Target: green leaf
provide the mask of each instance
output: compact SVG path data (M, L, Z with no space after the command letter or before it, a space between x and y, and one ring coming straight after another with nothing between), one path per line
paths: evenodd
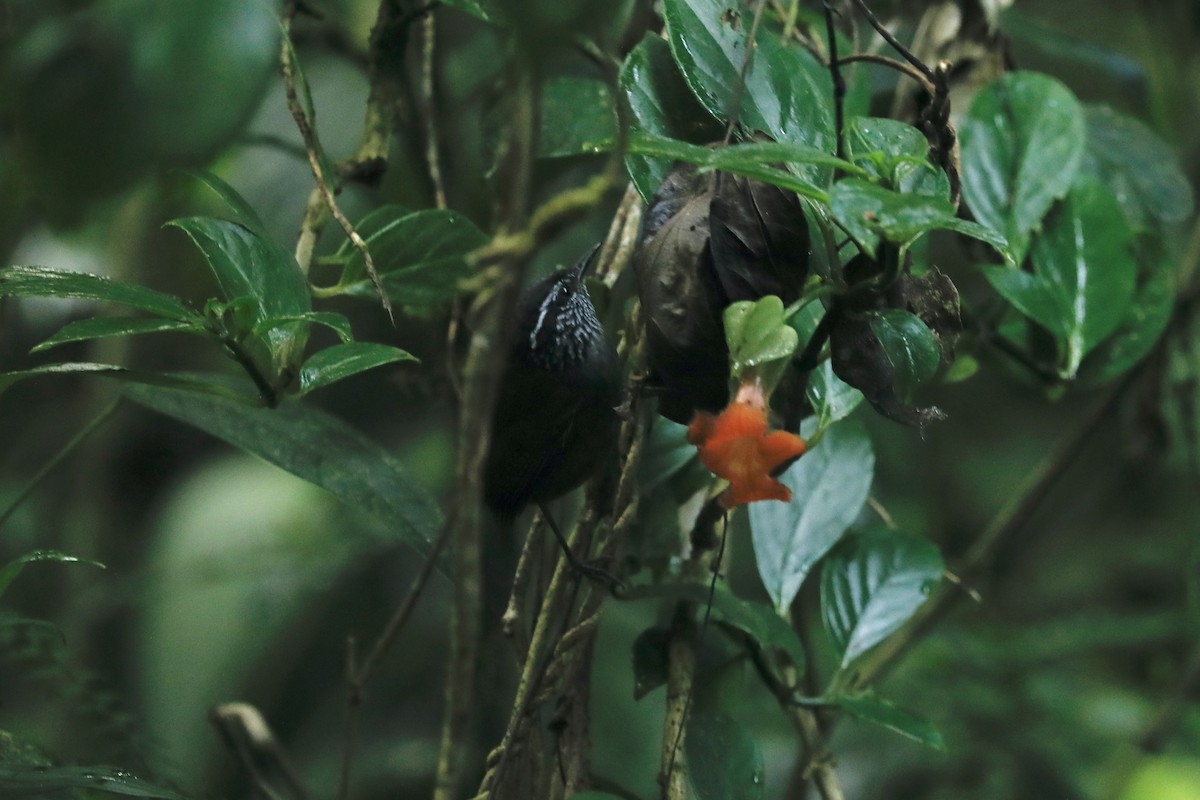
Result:
M349 320L342 314L334 312L306 312L306 313L266 319L256 324L252 331L257 336L262 336L274 328L297 322L319 324L334 331L343 344L353 342L353 336Z
M182 229L203 253L227 301L249 298L251 311L248 328L270 319L303 315L311 310L311 300L307 283L294 259L273 241L236 222L208 217L192 217L173 220L168 224ZM278 374L298 365L307 340L308 329L305 323L291 323L269 329L265 340L272 362L273 371Z
M899 628L925 601L931 591L940 582L944 566L940 553L927 539L905 532L874 529L849 537L833 550L823 565L821 587L821 608L825 626L841 656L839 666L844 667Z
M259 401L255 397L242 395L219 380L208 380L191 376L133 370L116 365L82 362L70 362L39 366L26 370L0 373L0 394L19 381L29 378L49 375L86 374L113 378L127 382L187 389L193 392L222 396L244 404L255 404Z
M1059 341L1063 355L1059 370L1063 378L1073 379L1085 355L1116 330L1125 318L1132 304L1137 270L1131 251L1132 236L1117 204L1104 187L1088 179L1073 188L1067 199L1052 212L1032 249L1034 273L985 267L984 274L994 288L1023 314L1047 329Z
M494 10L492 7L495 0L444 0L445 5L456 8L483 21L492 21L495 16Z
M1086 125L1082 106L1068 88L1051 77L1033 72L1012 72L991 83L977 95L961 125L963 193L977 221L1007 238L1016 263L1023 261L1031 232L1037 227L1055 200L1067 195L1081 162L1086 142Z
M97 275L27 266L0 267L0 296L25 297L29 296L83 299L116 304L136 308L161 317L186 322L202 322L201 318L189 309L179 298L140 286L121 282Z
M745 77L744 89L739 89L745 59L747 35L751 25L750 10L719 0L664 0L663 7L667 36L675 60L698 101L714 116L724 121L734 115L747 130L765 132L778 142L802 143L822 151L831 152L834 139L828 76L823 67L803 47L786 45L765 24L758 29L752 63ZM810 176L823 184L829 171L811 171Z
M682 470L696 458L696 447L687 441L687 426L673 422L663 417L656 417L647 438L642 456L638 466L638 481L639 491L642 496L648 495L658 486Z
M303 395L364 371L380 366L401 361L418 361L415 357L403 350L384 344L361 342L352 342L332 346L319 351L311 356L301 367L299 395Z
M940 359L939 350L933 334L923 321L913 313L902 309L888 309L883 311L870 313L870 326L894 371L896 391L902 402L910 403L917 388L936 374Z
M381 224L366 240L385 290L394 303L411 311L427 311L443 306L460 293L459 282L471 274L467 255L487 243L488 238L467 218L453 211L432 209L409 213L400 213L389 222ZM350 254L337 286L322 294L344 294L372 298L377 295L367 275L361 253L356 250Z
M940 751L945 751L945 742L940 732L928 719L901 708L869 692L868 693L839 695L832 699L835 703L859 719L879 725L924 745Z
M717 711L696 710L688 717L685 745L689 781L692 788L691 796L701 800L759 800L765 796L765 767L762 753L755 740L743 726L727 714Z
M1078 379L1083 385L1098 385L1116 378L1138 363L1153 349L1165 330L1171 318L1176 294L1173 281L1162 264L1147 280L1137 293L1124 321L1115 333L1088 356L1083 363Z
M818 429L823 429L851 414L865 400L862 392L841 380L833 371L832 362L826 359L809 374L806 395L818 420Z
M616 133L616 116L612 96L607 85L600 80L572 75L559 75L548 80L542 89L538 152L539 157L565 157L594 152L594 143L614 140Z
M949 180L945 173L931 164L928 159L929 144L923 133L912 126L897 120L882 118L860 117L850 120L846 127L845 144L848 159L866 171L869 176L898 191L949 200L950 195Z
M187 800L184 796L171 790L156 786L140 779L126 771L107 767L65 767L0 763L0 795L12 800L41 798L50 793L74 789L155 800Z
M197 322L157 318L96 317L70 322L52 336L32 348L30 352L40 352L65 343L89 340L106 337L165 332L181 332L204 334L208 333L205 327Z
M672 58L669 45L659 36L647 34L629 54L621 68L619 82L628 102L633 122L643 131L656 135L691 142L702 142L719 140L723 132L716 120L695 100ZM644 199L649 201L671 168L671 160L631 155L626 158L627 169L634 184Z
M570 796L570 800L628 800L628 797L623 796L596 790L590 790L588 791L575 793Z
M234 216L233 220L265 240L269 240L270 236L261 218L249 203L230 185L213 173L206 170L183 170L183 174L187 175L200 182L216 193L232 212Z
M954 206L947 198L899 193L861 179L847 178L836 183L830 193L830 208L834 217L866 252L874 256L881 238L901 246L907 246L920 236L934 229L952 230L984 241L1002 254L1006 254L1007 244L1003 237L980 225L957 219Z
M760 366L773 362L785 362L796 351L799 339L797 332L785 322L784 306L779 296L769 295L754 301L739 301L728 306L724 313L725 334L730 355L731 373L736 376L747 369Z
M54 561L62 563L84 563L104 569L104 565L95 561L74 557L55 550L34 550L8 563L0 569L0 597L29 563L40 561Z
M1081 167L1081 173L1094 177L1106 186L1118 201L1131 227L1139 229L1182 221L1191 216L1194 209L1194 194L1175 151L1141 122L1105 106L1088 105L1086 109L1087 147Z
M874 455L870 438L858 422L845 421L829 428L815 446L779 477L793 492L791 503L755 503L750 505L749 515L756 561L764 586L779 611L789 607L814 564L833 547L860 512L868 496L873 477ZM810 436L815 427L815 420L810 418L801 429L802 436Z
M383 521L398 538L426 555L442 524L442 514L432 496L394 455L336 417L298 402L286 403L275 409L253 408L233 401L175 389L146 386L128 386L123 394L132 401L191 425L325 489L353 508L361 509Z

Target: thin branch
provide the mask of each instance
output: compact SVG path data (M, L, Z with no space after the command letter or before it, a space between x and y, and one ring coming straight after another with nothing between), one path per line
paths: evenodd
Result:
M889 57L872 53L858 53L840 58L840 64L863 63L871 63L887 67L902 73L920 84L932 96L936 89L932 79L927 77L925 73L912 67L905 63Z
M278 741L262 714L253 706L243 703L226 703L214 707L209 714L209 720L217 729L228 748L232 751L248 774L258 796L272 800L308 800L309 795L283 746Z
M934 80L934 74L926 65L892 35L890 31L882 24L869 8L864 0L853 0L871 25L881 37L907 61L927 78L931 84Z
M447 207L446 191L440 161L435 86L436 16L430 12L424 19L422 29L422 59L421 90L426 126L426 143L425 154L431 181L433 185L436 207L442 209Z
M824 0L824 11L829 49L829 69L832 77L835 115L836 156L840 159L844 159L844 139L843 135L844 119L844 103L846 92L846 84L840 68L841 62L838 55L836 31L833 18L835 13L831 0ZM789 28L793 21L789 20Z
M752 63L757 32L760 24L766 0L759 0L751 26L747 36L744 55L738 79L731 102L730 107L727 111L728 121L722 142L724 146L730 142L733 131L739 120L742 100L744 95L749 71Z

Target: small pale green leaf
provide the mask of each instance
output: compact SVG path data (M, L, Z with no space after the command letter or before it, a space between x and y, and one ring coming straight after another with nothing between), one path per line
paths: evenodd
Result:
M209 333L203 325L196 322L159 318L95 317L70 322L53 335L34 347L30 352L40 352L70 342L83 341L106 337L165 332L182 332L198 334Z
M1194 209L1194 194L1175 151L1141 122L1104 106L1086 106L1087 148L1080 171L1094 177L1106 186L1118 201L1131 227L1141 229L1161 224L1179 222L1190 217Z
M859 719L879 725L919 743L940 751L945 750L945 742L940 732L928 719L901 708L871 693L837 695L834 700L838 705Z
M847 157L853 163L867 171L870 176L902 192L949 200L950 188L948 176L928 162L929 143L923 134L912 126L897 120L883 118L857 117L848 122L845 138Z
M977 221L1007 239L1016 263L1023 261L1031 232L1038 226L1055 200L1066 196L1081 162L1087 138L1083 107L1068 88L1051 77L1034 72L1012 72L991 83L977 95L959 129L962 146L963 194Z
M798 345L798 333L785 322L783 302L778 296L768 295L756 301L743 301L729 305L724 314L724 323L732 374L737 375L749 368L787 359L794 353Z
M153 800L187 800L184 796L140 779L128 772L104 766L90 767L68 767L33 765L21 765L0 763L0 796L14 800L25 798L33 799L72 789Z
M366 240L385 290L396 305L417 312L432 310L445 305L460 292L459 283L470 274L467 255L487 242L488 238L469 219L453 211L432 209L409 213L401 213L386 223L376 217L380 225ZM343 294L372 298L377 295L367 275L361 253L356 250L349 255L337 286L324 293Z
M201 319L177 297L139 286L91 274L27 266L0 267L0 296L25 297L30 296L84 299L121 305L136 308L158 316L180 321L197 322Z
M840 656L840 664L843 668L896 630L922 605L941 579L944 567L940 553L927 539L901 531L874 529L849 537L830 553L822 568L821 605L823 620Z
M899 308L870 313L870 326L894 372L897 394L904 403L910 403L917 388L934 376L940 362L940 356L936 340L927 325L913 313Z
M104 565L95 561L76 557L54 550L34 550L12 561L0 568L0 595L2 595L23 570L27 564L40 561L52 561L64 563L81 563L105 569Z
M847 420L830 427L815 446L778 478L793 491L791 503L763 502L750 504L749 511L755 557L763 583L776 608L782 610L790 606L806 576L819 559L832 548L859 514L869 494L875 462L871 441L864 428L857 422ZM801 434L808 437L815 430L816 420L810 417L802 427Z
M733 718L722 712L696 709L688 717L685 744L689 780L692 787L691 796L701 800L761 800L765 795L765 766L762 753L756 741L745 728Z
M317 409L298 402L285 403L275 409L254 408L229 400L176 389L146 386L128 386L123 392L130 400L198 428L325 489L350 506L364 510L385 523L400 540L427 554L442 524L442 514L436 502L396 456L344 422Z
M401 349L383 344L363 342L352 342L332 346L319 351L311 356L301 368L299 394L303 395L369 369L401 361L417 361L415 357Z

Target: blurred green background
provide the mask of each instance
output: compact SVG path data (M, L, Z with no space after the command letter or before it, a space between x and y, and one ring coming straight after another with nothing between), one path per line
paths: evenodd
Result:
M0 529L0 564L35 548L55 548L108 566L33 564L4 598L4 610L53 624L0 626L0 728L40 747L58 762L119 765L203 796L246 797L245 784L205 716L214 703L242 699L264 710L317 796L331 797L339 763L346 636L370 642L405 591L419 560L372 521L299 480L150 411L125 406L49 475ZM1179 700L1181 719L1159 756L1135 749L1200 642L1200 507L1195 418L1200 326L1194 318L1188 335L1115 414L1097 427L1082 455L979 587L983 602L959 609L884 684L888 696L938 722L949 746L939 754L851 720L839 725L832 745L849 798L1121 798L1125 800L1200 799L1200 707L1195 694ZM269 6L243 0L10 0L0 4L0 260L92 271L197 299L211 295L210 278L184 236L161 225L210 202L176 167L209 167L246 196L281 242L293 244L312 180L278 78L278 26ZM930 392L950 418L920 434L871 418L878 462L874 495L904 527L934 539L952 564L1044 455L1071 430L1101 393L1076 390L1054 400L996 363L969 380ZM1138 116L1177 149L1194 186L1200 176L1200 7L1189 0L1019 2L1006 20L1017 65L1057 75L1081 97ZM328 305L352 317L357 338L404 346L424 363L368 372L311 399L395 450L436 495L445 496L453 459L443 319L400 319L395 329L374 305L339 300ZM429 793L440 722L448 584L438 577L367 697L358 765L358 798L418 796ZM488 230L487 123L494 111L506 40L486 25L449 7L438 10L436 105L449 203ZM637 603L610 607L596 652L595 769L645 797L654 796L663 690L633 702L629 647L656 611ZM368 87L363 66L374 0L313 0L319 19L301 18L294 39L313 91L321 140L336 159L356 149ZM51 378L23 383L0 397L0 508L116 394L102 379ZM433 191L423 163L420 101L411 93L387 175L378 189L350 186L340 198L351 219L384 202L429 208ZM0 371L38 364L29 347L92 308L72 302L0 300ZM73 344L63 357L164 369L226 369L219 356L185 337ZM746 712L767 758L768 797L783 796L798 746L794 734L767 697ZM538 270L567 261L604 233L611 206L566 234L538 258ZM579 157L539 165L538 194L583 181L601 162ZM738 591L761 597L745 528L731 541L730 573ZM420 69L415 35L403 56L413 76ZM1169 247L1186 254L1192 231L1183 228ZM329 230L320 249L336 248L340 234ZM503 711L508 698L484 698Z

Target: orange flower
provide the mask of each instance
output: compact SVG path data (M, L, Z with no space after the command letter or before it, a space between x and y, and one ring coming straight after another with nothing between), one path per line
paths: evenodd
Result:
M726 508L763 499L791 500L791 493L788 487L771 476L772 471L804 454L806 444L799 436L783 431L768 431L768 421L761 391L744 385L737 398L717 416L698 411L688 429L688 442L697 446L701 462L712 472L731 483L721 499Z

